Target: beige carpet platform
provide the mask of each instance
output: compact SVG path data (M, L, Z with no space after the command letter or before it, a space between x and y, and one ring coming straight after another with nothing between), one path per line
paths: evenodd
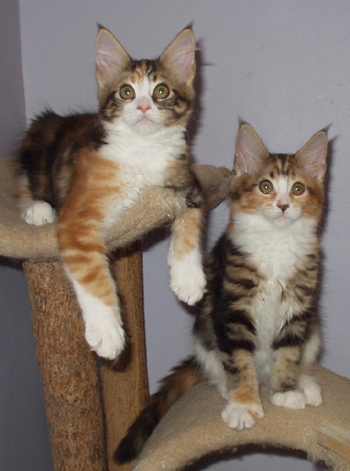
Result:
M142 407L146 404L148 393L144 338L142 295L142 259L138 242L144 234L156 228L168 225L185 210L184 202L168 190L148 190L141 194L139 203L128 213L123 223L108 235L108 245L111 251L111 266L119 285L129 342L125 352L116 364L96 359L85 343L82 322L74 294L63 273L58 252L54 225L38 227L27 225L21 218L16 207L14 195L14 162L10 159L0 159L0 257L21 260L27 278L32 308L32 322L43 383L46 409L55 471L130 471L168 471L184 469L209 455L211 460L232 454L250 444L304 451L309 460L326 462L334 470L350 470L350 381L320 366L314 370L322 388L325 403L319 408L308 407L303 411L293 411L272 406L268 401L267 392L263 391L263 401L266 415L253 429L240 432L230 430L219 418L224 403L215 390L206 384L198 385L178 402L163 419L146 445L137 463L118 467L111 459L115 447ZM227 169L197 165L195 170L205 191L209 209L217 204L226 196L231 175Z
M160 423L142 451L139 461L135 466L135 471L173 471L181 469L205 456L212 460L212 453L219 461L221 452L226 457L235 455L240 448L248 445L258 445L263 448L270 447L288 449L291 453L296 450L305 452L305 457L315 462L322 461L335 470L350 470L350 381L321 366L316 366L314 373L322 389L324 402L320 407L308 407L304 410L296 411L272 405L268 399L268 390L262 389L262 400L266 416L257 422L253 428L242 431L231 430L221 419L219 415L226 404L214 387L204 384L197 385L173 406Z

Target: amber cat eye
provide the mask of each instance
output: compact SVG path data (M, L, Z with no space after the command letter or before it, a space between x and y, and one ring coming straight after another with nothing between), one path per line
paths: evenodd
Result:
M160 84L156 86L153 92L153 97L157 99L164 99L168 97L170 93L170 91L168 87L164 84Z
M135 93L133 87L125 84L126 85L122 85L119 91L119 94L122 99L126 100L130 100L134 98L135 97Z
M259 186L260 191L264 194L270 194L272 193L274 189L273 185L270 181L266 180L262 182L261 182Z
M305 191L305 186L302 184L297 182L297 183L294 184L291 191L292 191L293 194L298 196L303 194Z

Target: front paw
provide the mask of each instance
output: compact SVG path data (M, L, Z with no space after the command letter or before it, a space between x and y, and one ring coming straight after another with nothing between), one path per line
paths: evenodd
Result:
M252 428L255 424L255 419L260 419L264 417L264 412L261 404L256 403L252 404L243 404L235 402L229 402L222 412L221 417L227 424L230 428L234 428L238 430L242 430L245 428Z
M182 301L191 306L197 303L203 296L205 292L206 282L206 278L202 267L197 267L192 265L185 260L181 260L174 265L171 271L171 278L170 287L179 300Z
M291 391L280 392L274 393L271 397L271 402L275 405L297 410L304 409L306 405L306 398L303 392L298 390L289 390Z
M50 204L44 201L36 200L29 203L22 208L21 209L21 215L24 220L29 224L38 225L42 225L52 223L56 220L56 213Z
M306 400L306 404L316 407L321 405L323 401L320 387L313 378L307 375L301 375L299 382L299 387L305 395Z
M120 324L114 319L105 319L93 325L86 325L85 336L86 340L92 351L96 352L101 357L111 360L116 360L124 348L125 344L125 335L124 330Z

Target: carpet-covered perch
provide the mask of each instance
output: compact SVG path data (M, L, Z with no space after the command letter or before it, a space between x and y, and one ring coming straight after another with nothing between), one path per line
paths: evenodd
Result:
M318 408L308 407L301 412L273 406L268 402L267 390L262 393L266 416L250 430L236 431L231 429L219 418L223 403L215 389L205 384L198 385L183 397L165 416L146 445L137 463L118 467L110 458L116 445L147 400L148 393L144 333L142 293L142 260L138 242L144 234L158 227L169 225L185 209L185 203L170 190L155 189L144 191L135 207L129 211L120 227L115 227L108 237L108 243L111 253L111 265L117 279L123 306L125 326L128 336L128 346L116 364L97 359L89 350L85 341L83 324L74 293L64 275L57 248L55 225L37 227L26 224L21 218L15 204L14 163L12 159L0 159L0 256L22 260L28 283L32 309L32 325L37 347L37 355L43 380L45 402L55 471L127 471L133 469L140 471L169 471L182 469L208 455L220 459L221 453L231 454L248 444L304 451L309 460L326 462L335 471L350 470L350 381L320 366L316 367L314 373L322 388L324 404ZM218 204L227 194L231 174L227 169L208 166L193 166L204 189L209 209Z

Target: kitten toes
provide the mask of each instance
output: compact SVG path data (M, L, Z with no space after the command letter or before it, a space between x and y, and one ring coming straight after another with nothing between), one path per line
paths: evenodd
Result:
M179 300L182 301L191 306L197 303L204 295L206 284L206 278L201 265L192 260L193 257L189 254L183 259L173 263L170 269L171 280L170 287Z
M264 417L264 413L263 409L261 405L256 403L247 405L248 404L242 404L235 402L229 402L222 412L221 415L222 418L227 424L230 428L234 428L238 430L242 430L245 428L252 428L255 424L255 418L260 419Z
M271 402L275 405L298 410L300 409L304 409L306 405L306 397L302 391L294 390L290 390L290 391L274 393L271 397Z
M299 380L299 387L303 392L306 398L306 404L317 407L321 405L323 401L322 399L321 390L320 386L308 375L302 375Z
M96 352L101 357L111 360L115 360L120 354L124 348L125 344L125 334L123 328L116 322L105 319L94 326L86 327L85 336L87 342L92 350Z
M119 356L123 349L125 344L125 335L119 311L118 300L115 300L116 304L113 308L105 304L97 297L92 295L86 290L84 286L79 283L73 278L68 269L66 269L68 275L72 282L76 292L79 304L81 308L85 326L85 338L92 351L96 352L100 356L110 360L114 360Z
M191 306L195 305L199 301L201 300L204 294L206 282L204 277L204 279L198 283L192 282L194 280L188 280L187 284L183 279L182 283L178 283L172 282L170 286L172 290L179 300Z
M55 211L49 203L42 201L36 200L38 201L33 201L25 205L21 210L21 215L24 220L29 224L38 225L42 225L55 222L56 216Z

